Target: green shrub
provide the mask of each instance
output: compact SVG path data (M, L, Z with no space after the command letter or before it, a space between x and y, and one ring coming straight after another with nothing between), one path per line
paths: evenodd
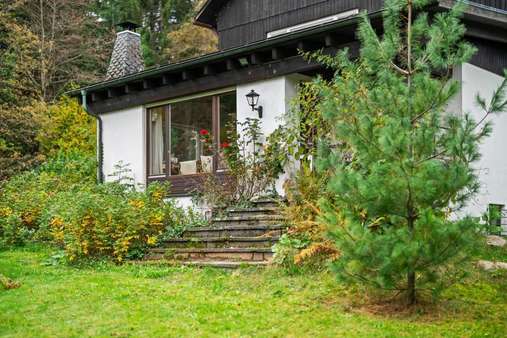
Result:
M41 127L38 131L37 138L41 153L52 156L61 151L68 153L75 150L91 155L95 154L96 142L96 119L85 112L77 100L64 96L56 102L45 106L38 115L38 122Z
M119 262L127 258L136 257L142 253L146 246L157 244L158 237L162 235L167 227L171 226L181 219L176 207L171 202L164 202L167 187L159 184L150 185L145 192L138 192L116 183L109 183L95 186L90 189L83 189L76 192L70 191L57 194L41 217L41 228L45 228L51 235L53 241L64 248L70 261L88 257L112 257Z
M202 221L195 212L187 211L176 206L173 202L165 201L169 190L166 185L154 184L147 187L145 191L136 191L133 187L116 182L99 185L95 184L95 160L78 154L62 154L34 170L10 179L2 188L0 195L0 244L9 245L20 245L30 241L47 241L58 245L64 249L69 260L74 261L84 258L110 257L119 262L131 258L136 258L142 255L148 246L155 245L161 239L180 235L188 226Z
M253 118L248 118L243 122L235 121L227 125L227 141L220 145L213 145L212 138L209 134L203 135L203 142L211 149L220 149L218 156L224 163L227 168L227 174L222 177L212 174L206 175L200 190L195 197L197 202L206 204L219 209L234 206L242 206L249 205L254 198L267 194L277 194L274 185L277 179L284 172L284 165L287 158L282 149L283 136L278 130L272 134L262 143L261 120Z
M0 197L0 243L11 245L19 245L30 239L47 239L48 234L39 230L39 222L42 212L51 202L56 194L66 191L70 191L93 185L95 170L95 160L75 153L67 155L61 154L35 170L23 173L12 178L1 186Z

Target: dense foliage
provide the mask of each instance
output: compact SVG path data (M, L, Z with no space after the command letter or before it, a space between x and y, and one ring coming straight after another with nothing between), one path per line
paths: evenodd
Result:
M187 225L195 224L199 220L197 215L192 212L183 210L171 202L164 201L169 187L157 184L148 186L146 190L141 192L116 182L99 185L95 184L96 163L86 156L74 154L58 156L32 171L16 176L4 184L0 193L0 245L18 245L31 241L46 241L64 247L68 259L72 261L84 258L110 257L120 262L127 258L139 257L148 246L157 244L159 239L180 234Z
M126 1L106 0L55 0L41 1L20 0L0 2L0 182L19 172L30 169L59 151L79 151L89 153L94 152L95 126L94 120L87 116L75 102L63 96L65 92L79 85L100 81L106 72L112 50L117 24L127 19L141 24L142 44L147 66L172 62L214 51L217 45L216 36L207 29L194 27L189 23L203 1L187 0L132 0Z
M218 37L213 31L207 28L197 26L190 22L185 22L177 29L167 34L168 42L163 52L166 61L172 63L214 52L218 51Z
M297 94L291 102L290 109L284 118L285 124L276 131L281 134L284 141L282 153L288 155L291 160L284 163L289 176L288 180L283 184L287 201L283 208L283 213L290 226L288 231L275 246L275 261L288 267L295 268L302 266L323 267L328 260L337 258L338 251L334 243L327 238L327 227L318 219L322 212L319 204L319 200L332 197L325 189L329 179L329 171L323 171L319 172L315 170L315 161L319 145L328 140L331 127L319 108L319 88L312 82L304 82L299 85Z
M103 25L91 11L92 0L48 0L42 1L19 0L0 3L0 11L12 22L27 33L18 32L17 40L31 40L31 47L25 50L19 50L22 56L19 60L25 66L24 80L30 83L30 90L34 91L39 102L52 103L75 83L84 83L93 82L101 79L108 64L114 37L113 32ZM18 50L20 44L15 42L8 46L13 50ZM15 99L22 99L19 95ZM0 29L0 40L2 34Z
M37 116L39 121L40 129L37 136L40 152L50 157L62 152L66 153L79 152L93 156L95 155L96 142L96 120L84 111L78 101L64 96L55 103L44 107Z
M470 115L447 111L448 104L458 90L459 84L451 78L453 67L467 61L476 50L463 40L465 28L460 19L464 6L458 5L448 12L436 14L431 20L423 8L433 1L386 0L383 35L379 37L365 15L357 32L361 42L360 57L353 62L346 51L334 57L316 57L337 72L332 82L318 82L322 99L321 106L324 118L332 125L331 138L346 143L352 153L348 156L331 142L327 147L322 147L319 156L319 165L322 170L330 170L332 174L327 188L333 199L322 201L322 221L333 230L333 236L342 255L332 266L343 281L360 282L379 288L404 293L410 305L416 302L416 292L430 291L436 293L454 272L473 244L477 228L477 219L453 217L478 190L477 174L472 165L480 158L478 144L491 133L491 124L474 121ZM489 106L480 98L479 103L484 109L485 116L505 110L504 82Z

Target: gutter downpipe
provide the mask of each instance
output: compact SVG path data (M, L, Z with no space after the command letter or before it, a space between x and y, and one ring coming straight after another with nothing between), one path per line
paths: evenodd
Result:
M99 184L104 183L103 162L103 127L102 118L97 114L92 113L88 109L87 98L87 94L85 89L81 90L82 103L82 107L86 113L95 118L98 122L98 128L97 132L98 132L97 156L98 164L97 175L97 179Z

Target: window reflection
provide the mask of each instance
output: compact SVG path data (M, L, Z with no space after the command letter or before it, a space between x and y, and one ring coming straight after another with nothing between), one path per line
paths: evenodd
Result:
M228 93L220 96L219 100L220 108L220 140L218 158L218 170L225 170L227 167L224 158L224 152L230 147L231 139L231 134L236 134L236 93Z
M236 93L232 92L215 96L203 97L175 103L165 106L149 109L149 176L162 176L168 174L172 176L191 175L202 173L212 173L215 169L222 170L226 168L223 159L223 151L229 145L231 132L235 132L236 124ZM171 166L165 165L167 161Z
M212 97L207 97L176 103L171 105L171 161L173 165L172 175L187 175L196 174L200 172L212 172L213 160L212 115Z

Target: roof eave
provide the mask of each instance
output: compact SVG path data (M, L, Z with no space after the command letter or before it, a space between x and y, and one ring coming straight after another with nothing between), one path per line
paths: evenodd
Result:
M225 58L243 54L259 48L268 48L273 45L300 38L304 36L321 33L336 28L356 23L359 19L359 15L354 17L348 18L323 26L315 27L304 30L298 32L256 42L247 45L226 50L209 54L199 57L182 61L183 62L156 67L124 77L112 80L97 83L68 92L67 94L71 96L80 95L82 90L89 91L101 90L116 86L122 85L132 81L139 81L161 73L175 71L214 61ZM380 10L369 14L371 18L379 16L384 11Z
M209 14L212 9L211 10L210 6L214 0L207 0L201 8L197 14L194 19L194 24L205 27L209 28L216 29L217 25L217 24L216 20L213 20L213 16Z

